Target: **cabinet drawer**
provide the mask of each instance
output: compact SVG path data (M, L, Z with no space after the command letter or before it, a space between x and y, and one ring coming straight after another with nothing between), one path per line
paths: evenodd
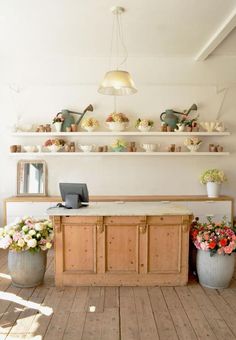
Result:
M151 224L156 225L154 224L161 225L168 225L181 224L182 222L182 216L149 216L148 219L148 224Z

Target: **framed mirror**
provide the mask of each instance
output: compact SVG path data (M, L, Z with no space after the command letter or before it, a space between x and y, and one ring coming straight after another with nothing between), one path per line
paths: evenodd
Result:
M46 162L42 160L20 160L17 165L17 196L47 196L47 173Z

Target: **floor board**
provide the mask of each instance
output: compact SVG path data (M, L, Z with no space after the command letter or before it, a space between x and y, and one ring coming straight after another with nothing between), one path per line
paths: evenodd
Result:
M220 290L205 289L198 284L194 278L190 278L188 286L183 287L68 287L61 289L56 288L54 284L54 264L53 251L49 252L47 267L44 284L35 288L20 289L12 286L7 271L7 252L0 251L0 340L28 339L45 340L150 340L194 340L201 339L236 340L236 276L235 274L229 289Z

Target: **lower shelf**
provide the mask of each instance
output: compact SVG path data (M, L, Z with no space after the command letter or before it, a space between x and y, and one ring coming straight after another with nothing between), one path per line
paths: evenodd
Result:
M55 157L59 156L72 157L78 156L85 157L98 156L102 157L106 156L112 156L116 157L129 156L129 157L142 156L148 157L149 156L179 156L177 157L186 156L190 157L195 156L228 156L230 152L37 152L29 153L31 152L25 153L10 153L10 156L15 157L21 158L30 157Z

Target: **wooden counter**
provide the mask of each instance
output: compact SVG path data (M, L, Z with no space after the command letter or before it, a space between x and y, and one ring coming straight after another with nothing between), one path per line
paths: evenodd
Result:
M55 281L57 286L68 286L91 285L103 286L136 285L185 285L188 280L188 259L189 237L189 227L191 220L191 212L186 208L169 203L163 204L156 202L128 202L124 203L101 202L97 203L91 203L89 207L74 210L60 209L49 209L48 214L52 217L55 230Z

